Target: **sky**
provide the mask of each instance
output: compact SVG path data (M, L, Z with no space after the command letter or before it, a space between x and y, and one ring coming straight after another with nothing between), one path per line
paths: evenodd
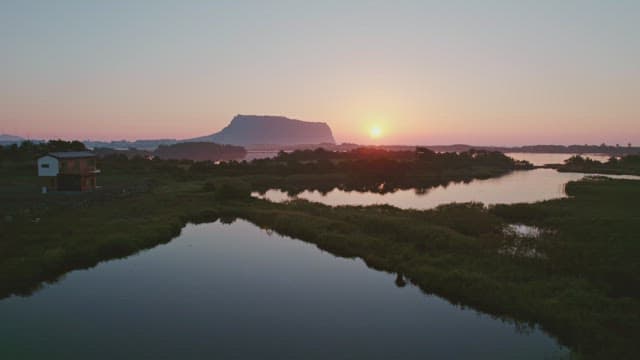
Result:
M338 142L393 144L443 144L462 143L484 145L640 143L640 0L600 1L578 0L550 1L425 1L332 1L168 1L158 0L64 1L0 0L0 132L35 138L91 139L98 140L196 137L220 131L236 114L268 114L329 123ZM371 139L370 128L379 127L382 136Z

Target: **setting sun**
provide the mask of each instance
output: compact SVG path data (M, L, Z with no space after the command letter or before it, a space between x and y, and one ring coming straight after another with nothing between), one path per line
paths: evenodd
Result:
M371 138L374 139L380 138L382 135L382 129L378 126L372 126L369 132Z

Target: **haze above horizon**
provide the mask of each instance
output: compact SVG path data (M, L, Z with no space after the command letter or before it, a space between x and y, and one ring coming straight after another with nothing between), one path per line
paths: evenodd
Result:
M322 2L252 1L181 2L173 1L62 1L3 1L0 5L0 132L28 137L102 140L199 137L219 131L237 114L280 115L303 120L328 122L337 141L367 144L437 144L464 143L482 145L640 143L640 65L640 1L565 1L326 1Z

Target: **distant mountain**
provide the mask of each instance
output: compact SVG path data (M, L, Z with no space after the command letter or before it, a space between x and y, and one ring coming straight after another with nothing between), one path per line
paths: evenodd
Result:
M320 122L309 122L278 116L238 115L232 119L230 124L219 132L211 135L187 140L184 141L213 142L221 144L244 145L262 144L277 145L318 144L324 143L333 144L335 143L330 127L326 123Z
M0 142L12 143L24 141L25 139L21 137L7 134L0 134Z
M510 147L506 146L493 146L458 144L451 145L418 145L436 152L461 152L468 151L472 149L478 150L497 151L505 153L547 153L570 154L596 154L618 156L627 155L640 154L640 147L629 144L625 146L591 145L537 145L515 146ZM390 151L415 151L417 145L364 145L349 143L344 143L340 144L311 144L289 145L259 145L247 146L247 149L253 151L274 152L281 151L312 150L317 148L321 148L332 151L348 151L364 147L368 147L382 149Z
M88 140L84 141L85 145L90 148L102 148L123 149L127 149L132 148L139 149L152 150L156 148L161 145L170 145L175 144L179 141L175 139L154 139L150 140L142 140L128 141L124 140L114 141L94 141Z

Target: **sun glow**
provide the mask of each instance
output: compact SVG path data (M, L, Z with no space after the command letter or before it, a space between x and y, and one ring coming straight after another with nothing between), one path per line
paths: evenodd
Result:
M369 131L369 134L372 139L376 139L381 137L382 135L382 131L381 127L377 126L372 126Z

